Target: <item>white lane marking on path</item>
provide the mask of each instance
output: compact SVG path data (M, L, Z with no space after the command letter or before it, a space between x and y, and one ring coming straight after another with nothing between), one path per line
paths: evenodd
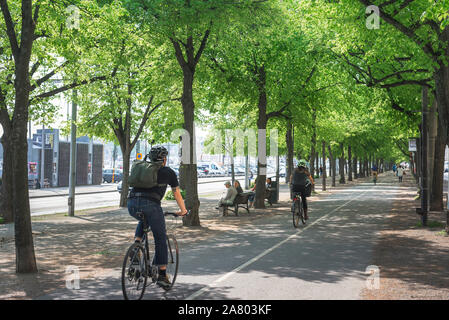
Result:
M333 210L302 229L298 230L297 232L285 239L268 249L258 255L250 260L222 276L205 287L197 291L186 298L186 300L193 300L197 297L204 293L243 269L248 266L257 261L266 255L282 245L288 241L296 237L303 232L317 223L321 220L327 217L338 210L344 207L353 201L361 197L366 193L375 190L371 189L362 192L359 196L355 197L338 207Z

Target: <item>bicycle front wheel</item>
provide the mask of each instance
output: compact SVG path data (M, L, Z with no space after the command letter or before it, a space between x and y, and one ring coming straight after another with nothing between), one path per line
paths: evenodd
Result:
M170 290L173 286L176 280L178 270L179 262L179 251L177 242L176 238L172 235L168 236L167 236L168 258L168 262L166 272L168 276L171 281L171 285L169 287L165 287L164 286L165 290Z
M123 263L121 284L122 282L122 289L123 295L125 300L138 300L142 299L145 291L147 280L147 261L145 257L145 253L142 244L135 243L131 245L126 254Z

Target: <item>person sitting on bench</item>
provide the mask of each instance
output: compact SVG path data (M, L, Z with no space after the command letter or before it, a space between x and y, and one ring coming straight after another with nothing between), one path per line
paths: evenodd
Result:
M234 185L235 189L236 189L238 194L240 194L244 192L239 181L237 180L235 180Z
M249 208L255 207L254 206L255 196L255 192L257 184L257 182L258 178L256 177L254 184L254 186L250 189L249 202Z
M267 199L271 206L271 194L274 189L272 187L272 180L271 178L267 178L266 181L265 199Z
M233 186L232 186L230 181L226 181L225 184L224 184L227 189L227 192L225 197L220 199L220 200L216 209L220 209L224 205L232 205L234 202L234 200L238 193L237 192L236 188Z

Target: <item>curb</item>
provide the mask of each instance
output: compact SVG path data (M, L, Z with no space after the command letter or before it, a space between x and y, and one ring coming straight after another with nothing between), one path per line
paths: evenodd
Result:
M30 199L43 198L54 197L58 197L69 196L68 192L63 194L44 195L30 196L29 197ZM87 192L75 193L75 195L95 194L102 193L119 192L116 190L109 190L107 191L103 191Z
M62 193L64 194L59 194L43 195L29 196L30 199L44 198L53 197L58 197L69 196L69 194L67 193ZM99 191L87 192L75 193L75 195L81 195L94 194L103 193L118 192L116 188L115 190ZM216 180L214 181L207 181L197 183L199 184L207 184L212 183L223 182L227 180Z

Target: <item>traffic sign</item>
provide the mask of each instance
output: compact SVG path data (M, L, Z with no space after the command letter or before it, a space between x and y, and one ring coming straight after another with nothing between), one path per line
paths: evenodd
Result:
M417 150L416 139L409 139L409 151L412 152L416 152Z

